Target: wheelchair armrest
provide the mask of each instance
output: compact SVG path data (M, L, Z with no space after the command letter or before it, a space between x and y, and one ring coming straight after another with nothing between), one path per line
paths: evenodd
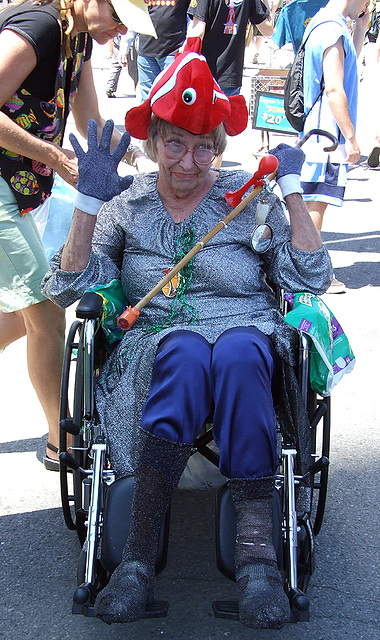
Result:
M80 300L76 309L76 317L80 319L93 319L100 318L103 312L103 301L102 297L95 292L86 292Z

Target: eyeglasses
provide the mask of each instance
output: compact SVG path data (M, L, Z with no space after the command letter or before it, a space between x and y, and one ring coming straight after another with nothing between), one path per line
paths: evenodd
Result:
M108 3L112 10L112 19L119 25L123 25L123 23L120 19L113 6L110 0L106 0L107 4Z
M192 155L194 162L199 165L204 166L211 164L217 155L214 150L202 145L199 146L194 149L189 148L182 144L174 141L164 142L165 152L168 158L174 160L179 160L189 151Z

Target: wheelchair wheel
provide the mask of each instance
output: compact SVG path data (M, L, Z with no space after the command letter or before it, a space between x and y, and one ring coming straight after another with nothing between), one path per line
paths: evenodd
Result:
M79 426L79 435L72 435L72 456L77 466L86 468L86 455L81 430L83 411L83 394L82 390L83 370L83 362L82 351L80 347L82 328L81 321L75 321L70 328L66 344L63 367L61 389L60 424L60 452L66 452L69 442L66 424L70 429L70 424ZM84 477L79 468L75 470L68 469L67 465L60 463L60 478L61 500L63 514L66 525L71 530L76 530L82 543L85 538L86 532L84 523L87 515L82 508L82 482ZM72 406L69 406L69 392L72 382L74 382L74 394ZM70 413L72 418L67 419Z
M316 394L312 392L309 402L309 409L310 423L312 430L312 444L316 459L325 460L326 464L322 466L321 470L313 477L311 496L310 517L314 536L317 536L320 531L323 521L326 503L329 468L328 463L330 452L331 405L330 397L323 397L319 398Z

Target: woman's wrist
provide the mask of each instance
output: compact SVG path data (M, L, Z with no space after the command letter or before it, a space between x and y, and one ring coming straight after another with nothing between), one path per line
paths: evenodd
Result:
M300 183L300 176L297 174L286 174L286 175L276 179L281 191L284 198L290 194L296 193L301 194L303 193Z

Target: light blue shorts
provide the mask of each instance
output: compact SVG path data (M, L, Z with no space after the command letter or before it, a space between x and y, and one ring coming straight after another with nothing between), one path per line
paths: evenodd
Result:
M41 292L41 281L49 267L44 248L33 217L31 212L21 217L16 200L10 188L0 176L0 311L10 312L25 308L46 299Z
M326 162L305 162L302 168L301 179L301 186L303 190L303 199L306 201L319 201L341 207L343 203L344 195L347 182L348 163L333 163L328 158Z

